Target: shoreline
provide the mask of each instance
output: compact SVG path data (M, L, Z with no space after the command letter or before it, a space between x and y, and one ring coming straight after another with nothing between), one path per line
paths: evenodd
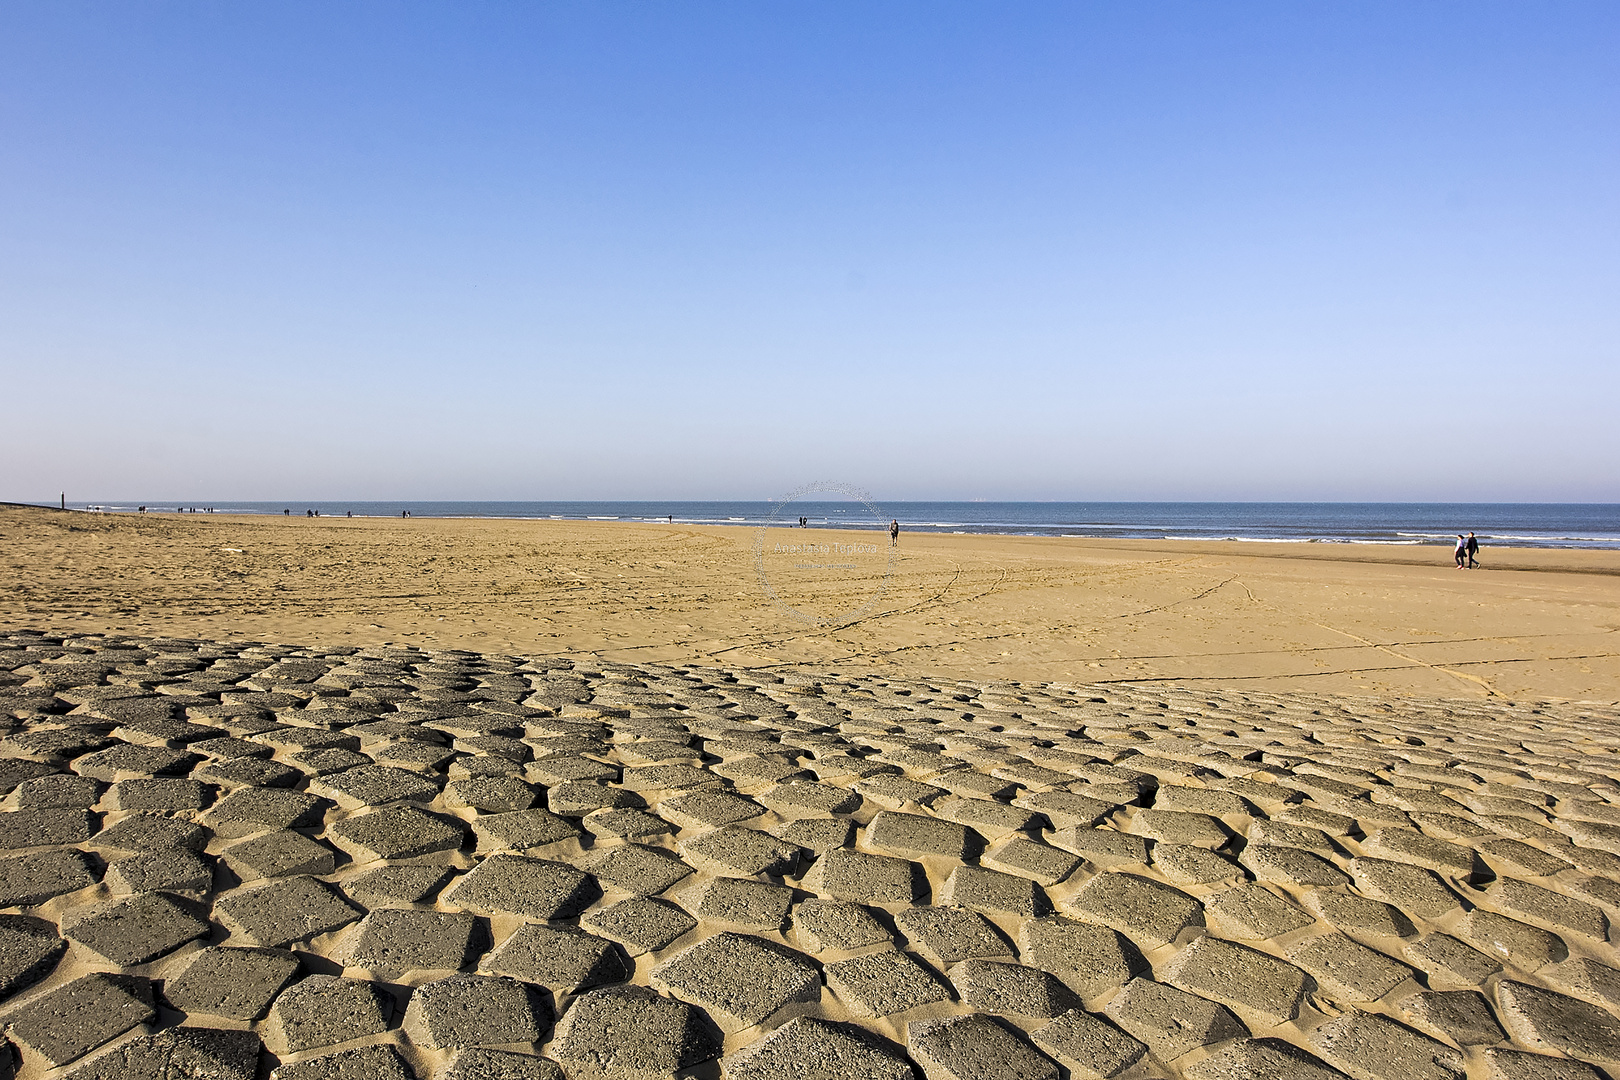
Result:
M757 529L618 521L415 518L315 518L212 514L99 514L0 508L0 530L16 585L0 594L0 623L22 628L357 645L401 644L645 662L737 663L752 667L847 664L941 678L1310 689L1328 693L1620 701L1620 551L1486 547L1480 570L1456 571L1444 549L1315 544L1128 540L904 533L882 603L868 618L843 626L807 627L784 617L762 592L749 549ZM876 578L844 570L853 602Z

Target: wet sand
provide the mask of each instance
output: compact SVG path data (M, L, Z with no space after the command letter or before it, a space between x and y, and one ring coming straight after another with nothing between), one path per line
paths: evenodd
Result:
M807 626L771 603L755 569L753 529L616 522L274 518L215 515L116 516L8 507L0 510L5 588L0 590L0 621L10 627L344 645L396 644L643 663L691 663L754 667L816 665L906 673L912 677L1093 683L1154 683L1325 693L1620 702L1620 552L1485 549L1480 570L1456 571L1447 548L1217 542L1204 543L903 534L891 571L886 556L832 575L814 610L837 614L877 598L866 617L847 625ZM825 543L838 536L830 531L781 531Z

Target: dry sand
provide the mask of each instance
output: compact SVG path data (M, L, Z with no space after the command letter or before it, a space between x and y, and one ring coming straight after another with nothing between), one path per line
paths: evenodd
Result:
M738 666L831 665L924 677L1095 683L1168 681L1233 688L1389 695L1620 701L1620 552L1487 549L1477 571L1456 571L1447 548L903 535L887 584L868 617L847 626L808 627L769 602L755 570L753 529L624 523L490 520L281 518L193 515L116 516L6 506L0 512L5 584L0 591L0 622L11 627L351 645L393 643L511 653ZM820 596L819 612L848 611L875 597L887 563L887 546L871 568L825 576L843 594ZM777 539L829 541L834 532L783 530Z

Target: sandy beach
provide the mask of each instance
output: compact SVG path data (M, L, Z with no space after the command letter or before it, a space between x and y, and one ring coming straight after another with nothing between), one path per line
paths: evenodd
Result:
M177 515L116 516L6 506L0 513L7 583L0 593L0 620L13 627L342 645L397 644L616 661L897 670L916 677L1085 683L1158 682L1282 691L1615 702L1620 699L1620 551L1485 549L1480 570L1456 571L1447 548L902 535L895 559L829 575L824 611L849 611L877 596L868 616L850 625L806 626L770 602L755 568L752 529L570 521L290 518ZM779 530L829 543L837 532Z

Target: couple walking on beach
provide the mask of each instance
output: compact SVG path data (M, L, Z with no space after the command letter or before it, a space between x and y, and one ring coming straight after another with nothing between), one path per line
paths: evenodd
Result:
M1455 558L1456 568L1474 568L1478 565L1475 558L1479 547L1478 542L1473 532L1469 532L1465 538L1461 533L1456 535Z

